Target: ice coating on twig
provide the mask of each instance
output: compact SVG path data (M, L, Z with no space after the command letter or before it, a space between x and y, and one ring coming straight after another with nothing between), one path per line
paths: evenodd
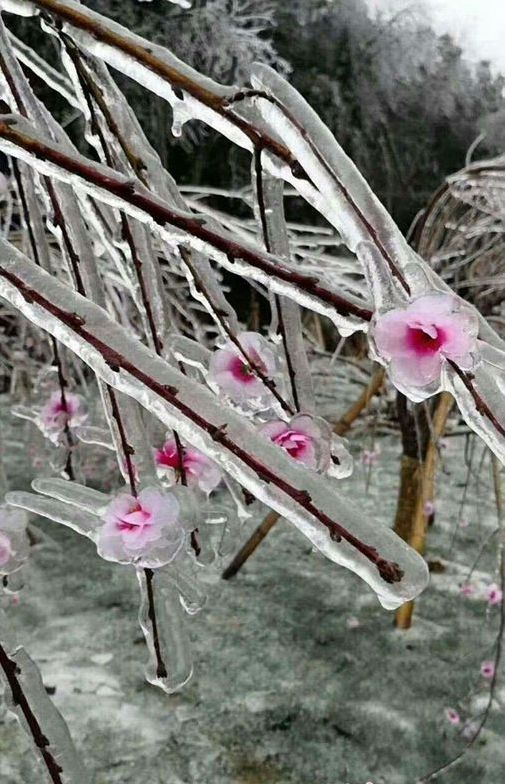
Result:
M16 717L33 744L44 770L43 775L56 784L91 784L91 777L86 770L74 745L64 719L56 708L48 695L37 666L22 646L16 642L9 631L7 617L0 608L0 667L6 683L5 693L7 707Z
M137 577L141 594L141 603L139 611L139 622L143 632L150 655L145 672L145 676L148 682L161 687L168 693L172 693L182 688L192 676L193 668L187 631L184 622L184 614L179 591L173 576L163 569L150 574L137 569ZM150 590L157 622L156 635L154 633L150 607Z
M303 337L300 307L287 297L274 297L274 309L284 348L287 369L290 380L292 397L296 410L312 413L315 405L311 377ZM262 152L259 148L253 156L252 172L256 195L255 206L266 250L273 253L286 260L290 261L290 251L283 205L283 181L262 170Z
M359 242L366 240L378 242L392 262L401 269L409 262L413 253L391 217L375 196L353 163L344 152L329 130L298 92L285 80L269 66L257 63L251 68L251 81L254 88L264 91L275 99L275 103L260 97L255 100L259 111L270 130L284 141L332 208L333 223L350 249L354 250ZM288 111L289 117L280 109L279 104Z

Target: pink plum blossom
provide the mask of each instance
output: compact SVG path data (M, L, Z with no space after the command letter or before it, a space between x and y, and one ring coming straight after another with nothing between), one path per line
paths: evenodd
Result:
M461 595L467 598L475 594L475 589L473 585L469 583L465 583L461 585L459 590Z
M66 426L73 427L80 425L86 420L88 415L85 403L82 397L74 393L65 392L63 398L60 390L56 390L50 396L40 413L40 419L44 431L49 435L56 436L64 430Z
M445 710L445 714L447 719L451 724L455 726L459 725L461 720L459 715L457 711L452 708L448 708Z
M494 606L502 603L503 597L503 591L498 585L494 583L487 587L485 594L486 598L488 602L489 606Z
M495 665L493 661L483 661L481 665L480 670L481 674L485 679L490 680L494 677L495 673Z
M204 492L208 494L215 489L221 479L221 473L216 465L207 456L197 449L191 446L181 444L183 466L188 485L196 485ZM169 437L160 449L155 449L155 462L160 476L167 476L172 484L177 482L181 474L181 462L176 440Z
M446 359L452 360L463 370L472 370L475 364L475 354L477 346L478 321L472 310L461 304L458 298L453 295L441 293L422 296L412 301L404 308L393 309L377 317L372 333L379 356L388 363L393 384L401 389L418 389L440 384L442 368Z
M180 518L180 506L175 496L152 486L141 491L137 497L126 493L121 493L110 502L103 516L104 523L99 532L97 543L98 552L104 559L124 563L132 563L139 566L154 568L170 562L179 554L183 547L186 533Z
M328 435L325 431L324 423L320 424L316 418L306 414L297 414L287 423L281 420L276 420L265 424L260 427L260 432L269 438L273 443L282 448L294 459L302 463L309 468L316 470L326 470L330 464L330 443Z
M235 402L239 403L255 399L269 399L271 394L239 348L232 340L228 340L223 347L218 349L212 354L209 365L208 380L211 385L216 385L220 391L226 394ZM269 342L259 334L254 332L243 332L238 335L238 341L251 363L261 371L267 378L272 378L277 369L276 357Z

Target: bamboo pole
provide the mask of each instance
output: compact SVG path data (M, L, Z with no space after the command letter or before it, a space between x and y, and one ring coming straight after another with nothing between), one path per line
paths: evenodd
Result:
M270 511L235 556L229 565L222 574L222 579L227 580L235 576L280 518L276 512ZM334 427L333 432L340 436L344 435L351 427L354 422L368 405L373 396L380 392L383 384L384 376L384 371L382 367L374 373L369 382L355 402L351 405Z
M420 462L408 457L403 457L401 469L401 482L395 527L394 530L414 549L422 555L424 554L428 521L424 509L426 502L434 500L434 487L438 456L438 448L437 443L443 434L448 416L454 403L454 398L449 392L442 392L438 399L432 420L431 437L427 447L424 461ZM403 604L397 611L395 617L395 627L402 629L407 629L411 627L414 601Z

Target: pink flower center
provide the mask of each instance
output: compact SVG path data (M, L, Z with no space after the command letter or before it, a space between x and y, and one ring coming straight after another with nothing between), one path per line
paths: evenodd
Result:
M63 413L67 414L68 410L67 401L60 398L54 405L54 411L55 415L57 415L61 413Z
M151 516L150 513L142 509L141 505L137 502L129 511L124 518L117 522L117 527L119 531L139 531L139 529L143 529L146 525L150 525L149 521Z
M418 355L426 355L433 354L439 351L443 345L446 339L446 335L443 330L434 326L430 328L416 327L408 326L406 338L408 346ZM429 332L435 333L435 335Z
M243 358L237 356L232 359L229 366L230 371L235 380L248 384L255 380L255 376L251 367L247 364Z
M172 448L164 448L157 451L156 458L156 462L160 465L164 465L171 468L176 469L180 469L181 464L177 450Z
M293 459L298 459L305 450L310 440L308 436L293 430L288 430L280 434L273 439L274 443L285 449Z

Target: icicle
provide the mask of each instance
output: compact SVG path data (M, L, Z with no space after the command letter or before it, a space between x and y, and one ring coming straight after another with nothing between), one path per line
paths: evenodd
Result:
M158 571L147 575L145 570L137 570L137 577L141 594L141 602L139 612L139 620L146 642L150 656L145 676L149 683L158 686L168 693L180 690L191 677L193 670L188 637L183 620L184 615L179 592L173 579L168 572ZM153 607L156 620L156 631L154 630L151 612ZM152 591L152 602L150 602L150 591Z

